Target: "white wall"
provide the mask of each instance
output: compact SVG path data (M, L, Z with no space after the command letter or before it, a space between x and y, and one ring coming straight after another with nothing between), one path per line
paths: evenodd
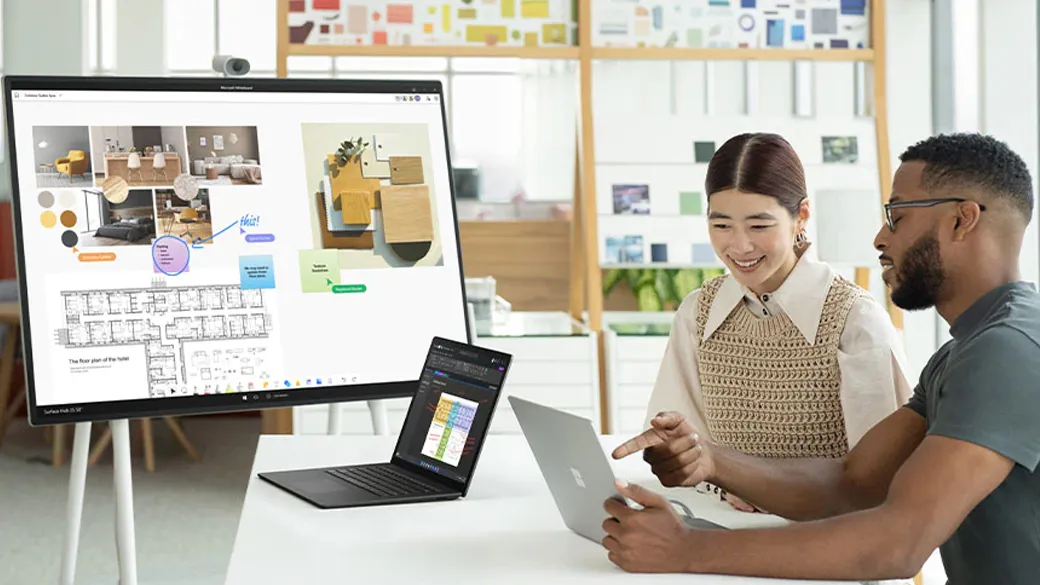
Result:
M1033 178L1034 198L1037 194L1039 149L1038 144L1038 120L1037 3L1019 0L985 0L980 2L980 77L981 130L1004 141L1026 161ZM1040 277L1040 257L1037 214L1034 205L1034 217L1026 233L1020 260L1020 266L1023 279L1036 283Z
M178 172L181 173L190 172L188 166L190 163L188 156L185 128L180 126L174 127L164 127L161 128L163 148L169 143L179 156L181 167Z

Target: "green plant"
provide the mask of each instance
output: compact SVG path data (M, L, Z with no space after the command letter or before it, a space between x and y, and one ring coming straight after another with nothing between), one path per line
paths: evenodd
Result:
M337 152L339 165L346 165L351 159L360 155L370 144L364 141L362 137L343 141L340 146Z
M685 268L681 269L621 268L604 270L603 281L603 294L607 295L620 283L624 282L635 297L640 311L652 311L675 310L686 296L701 286L703 282L723 273L723 268Z

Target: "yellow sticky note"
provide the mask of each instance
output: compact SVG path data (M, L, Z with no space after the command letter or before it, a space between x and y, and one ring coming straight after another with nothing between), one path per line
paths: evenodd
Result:
M506 42L508 37L508 30L506 26L492 26L468 25L466 28L466 42L473 43L483 43L489 45L493 45Z
M451 32L451 5L445 4L442 7L442 28L444 32Z
M521 9L523 18L549 18L549 0L521 0Z
M529 32L524 35L524 42L525 46L538 46L538 34L535 32Z
M423 28L425 34L432 34L434 31L434 27L433 23L424 23Z
M460 20L467 19L472 20L477 18L477 10L474 8L458 8L458 17Z
M501 0L501 14L503 18L515 18L516 14L515 8L515 4L516 0Z
M566 40L566 24L544 24L542 28L542 40L544 44L565 44Z

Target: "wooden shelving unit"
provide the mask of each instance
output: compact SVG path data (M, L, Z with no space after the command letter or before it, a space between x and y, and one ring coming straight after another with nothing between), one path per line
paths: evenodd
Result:
M577 46L414 46L314 45L289 44L288 0L279 0L278 5L278 77L287 77L287 61L290 56L397 56L420 57L505 57L529 59L572 59L578 62L580 71L578 137L571 250L571 314L577 318L586 311L590 330L599 333L602 329L603 302L596 201L596 164L594 139L592 62L598 60L784 61L861 62L868 65L872 93L871 108L875 123L879 188L883 204L890 196L891 168L887 126L885 32L885 0L869 0L871 18L870 49L743 49L634 47L593 47L592 32L592 0L578 0ZM601 425L609 433L602 337L600 336ZM902 313L889 301L890 317L897 328L902 328ZM856 270L856 281L863 286L868 285L869 269L864 267Z

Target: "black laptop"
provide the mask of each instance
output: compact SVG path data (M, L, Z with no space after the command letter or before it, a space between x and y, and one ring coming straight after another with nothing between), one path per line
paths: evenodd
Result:
M333 467L258 473L259 477L321 508L337 508L447 500L465 497L511 362L511 355L455 341L434 337L398 441L389 462Z

